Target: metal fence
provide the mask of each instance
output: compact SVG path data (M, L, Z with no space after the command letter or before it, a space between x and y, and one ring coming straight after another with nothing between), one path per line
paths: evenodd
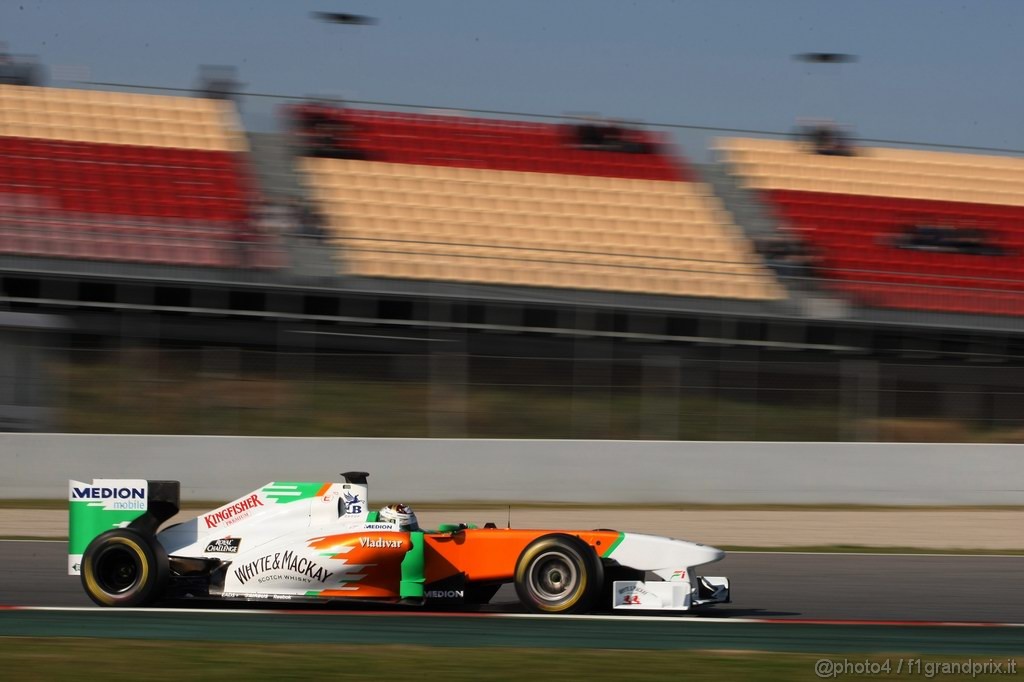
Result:
M920 361L895 362L838 356L823 360L780 359L754 349L669 350L633 357L619 357L609 344L607 357L593 357L592 349L575 357L517 357L450 352L390 354L257 351L224 347L182 350L137 347L113 350L45 349L46 372L29 375L8 362L0 379L13 395L49 395L56 430L83 433L219 434L246 435L705 440L1016 442L1024 439L1024 367L941 365Z

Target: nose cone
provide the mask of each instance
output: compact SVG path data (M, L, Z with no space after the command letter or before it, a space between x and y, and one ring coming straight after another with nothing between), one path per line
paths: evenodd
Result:
M615 548L610 557L623 565L642 570L659 571L667 571L668 576L677 570L696 567L721 560L725 556L725 552L717 548L688 541L660 536L627 533L621 543Z
M725 552L715 547L700 544L687 541L679 541L680 544L685 546L685 550L689 560L689 565L695 566L719 561L725 557Z
M726 554L724 550L709 546L705 546L705 550L707 550L712 558L708 559L708 563L719 561L724 558Z

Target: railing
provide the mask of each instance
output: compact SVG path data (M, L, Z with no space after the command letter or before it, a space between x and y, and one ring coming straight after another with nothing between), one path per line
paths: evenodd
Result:
M315 350L319 339L296 328L282 330L282 340L308 342L310 352L213 348L193 350L147 347L107 350L41 348L48 372L37 376L18 374L4 378L8 386L27 395L48 396L57 430L81 433L145 433L327 436L567 438L687 440L749 440L965 442L1024 442L1024 367L1010 361L991 364L876 359L836 354L816 360L753 348L651 348L638 356L628 343L596 340L582 345L569 357L492 355L471 352L451 334L425 352L341 353ZM430 341L428 334L379 334L394 346L402 338ZM369 328L359 335L367 342L378 338ZM411 350L424 344L406 343Z

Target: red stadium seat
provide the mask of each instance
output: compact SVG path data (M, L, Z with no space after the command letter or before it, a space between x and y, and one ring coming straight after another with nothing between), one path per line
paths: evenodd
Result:
M447 166L552 173L562 173L668 181L691 180L693 175L676 157L663 154L664 139L646 132L636 132L635 138L655 149L655 153L637 154L579 150L568 144L571 140L558 125L431 115L360 110L346 110L341 116L360 127L357 146L373 160L394 163ZM308 104L291 108L293 115L318 110Z
M57 221L46 227L41 221L19 223L19 217L10 217L11 224L0 236L0 250L7 253L183 264L226 265L226 258L212 256L202 237L168 246L166 240L154 239L151 224L155 220L168 227L188 221L204 224L232 226L245 219L246 167L232 152L90 143L0 136L0 194L31 195L38 206L27 212L33 216ZM86 232L81 223L100 224Z
M765 194L783 220L796 229L803 239L818 248L827 265L825 274L834 278L843 290L872 306L936 311L1017 315L1024 311L1024 250L1020 249L1024 233L1024 207L836 194L773 189ZM986 229L1008 253L1003 256L984 256L899 249L886 244L888 239L910 223L929 221L973 224ZM1022 292L1003 295L1000 291Z

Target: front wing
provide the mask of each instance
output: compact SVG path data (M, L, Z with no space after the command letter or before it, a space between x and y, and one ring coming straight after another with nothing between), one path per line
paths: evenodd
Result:
M698 576L694 586L688 580L647 582L635 580L615 581L613 585L613 608L629 610L687 610L696 606L731 602L729 578Z

